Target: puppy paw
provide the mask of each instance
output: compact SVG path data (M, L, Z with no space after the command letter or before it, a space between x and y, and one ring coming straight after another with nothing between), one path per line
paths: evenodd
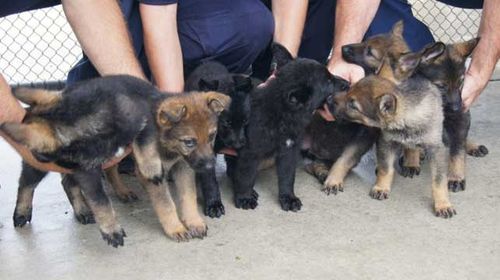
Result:
M224 206L220 200L219 200L208 203L206 201L206 204L204 208L204 214L212 218L218 218L225 214L225 210Z
M94 216L92 212L81 212L79 213L74 213L74 215L78 222L83 225L92 224L96 223Z
M486 146L482 145L480 145L474 148L470 149L467 150L467 154L474 157L482 157L486 156L489 152L489 151Z
M124 203L133 202L138 200L138 196L132 191L128 190L130 191L124 192L116 192L116 194L119 200Z
M448 180L448 189L454 192L464 191L466 186L466 182L465 179L461 180L450 180L452 179Z
M207 236L208 227L207 226L203 221L200 222L192 224L187 224L186 226L188 230L189 234L191 238L197 238L202 239Z
M13 221L14 227L22 227L28 223L30 223L32 218L32 208L28 209L22 213L16 209L13 216Z
M382 188L376 185L371 189L370 194L371 197L378 200L383 200L388 199L390 191L389 189Z
M174 228L170 229L169 229L165 231L167 235L168 236L175 241L180 242L186 242L193 238L192 237L189 231L184 225L180 224Z
M435 206L435 214L437 217L441 217L446 219L449 218L454 217L452 216L457 214L457 213L453 207L449 202L445 202L447 203L436 203Z
M247 196L239 195L235 197L235 204L236 208L244 209L246 210L250 209L254 209L257 207L258 203L258 193L254 190L253 190L251 195Z
M285 194L287 195L280 195L279 198L282 210L287 211L291 211L296 212L300 210L302 205L302 203L300 199L293 195Z
M337 195L338 192L343 192L344 190L343 181L341 180L336 180L338 179L332 177L328 177L325 182L323 186L322 191L326 193L327 195L334 194L332 195Z
M110 245L116 248L119 246L123 246L124 244L124 239L126 235L125 231L121 228L119 228L119 229L109 233L106 233L101 230L101 233L103 240L107 241L108 245Z
M400 175L404 177L407 177L412 178L415 176L421 175L420 174L420 166L405 166L404 163L404 159L405 158L401 157L399 162L400 168Z
M312 175L313 176L322 184L325 182L328 176L328 171L327 169L323 171L324 170L319 170L316 168L314 163L311 163L304 166L306 172Z

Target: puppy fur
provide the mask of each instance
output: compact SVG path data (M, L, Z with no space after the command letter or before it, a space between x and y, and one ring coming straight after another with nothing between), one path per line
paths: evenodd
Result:
M312 60L299 58L293 59L289 52L281 45L273 44L273 52L274 58L277 63L276 77L268 81L265 86L256 88L251 94L251 113L247 129L248 143L238 151L238 157L232 162L228 162L228 174L233 181L235 204L237 208L254 209L258 203L258 195L254 188L259 162L264 158L275 157L278 178L279 194L279 201L283 210L288 211L299 211L302 205L301 201L294 193L295 170L305 129L312 117L313 111L324 104L325 100L332 92L344 90L348 87L347 82L330 74L326 67Z

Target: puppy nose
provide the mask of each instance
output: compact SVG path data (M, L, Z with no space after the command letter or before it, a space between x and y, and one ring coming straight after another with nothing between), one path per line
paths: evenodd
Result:
M345 56L353 56L353 51L352 47L345 45L347 46L342 46L341 51L342 51L342 55Z

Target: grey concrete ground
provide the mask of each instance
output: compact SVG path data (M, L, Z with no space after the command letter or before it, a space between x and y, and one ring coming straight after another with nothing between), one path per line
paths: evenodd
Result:
M348 176L345 192L335 196L327 196L319 191L320 185L310 176L299 169L296 182L296 191L305 205L300 213L287 213L280 210L276 197L277 191L274 169L260 173L256 189L261 194L259 207L254 212L234 209L230 188L225 177L221 175L223 195L227 213L222 219L207 219L210 233L206 239L179 244L168 239L164 234L144 193L134 179L127 180L139 192L141 199L139 203L125 204L113 200L118 216L128 235L125 246L117 250L104 244L95 225L81 225L76 222L59 182L59 176L53 173L38 188L34 202L33 223L21 229L15 229L11 222L21 161L4 142L0 143L0 279L338 279L500 279L500 221L498 212L500 205L500 176L497 165L500 161L498 138L500 134L500 118L498 114L500 82L495 82L490 85L473 111L472 137L489 147L490 153L485 159L468 158L468 183L466 192L450 194L458 213L451 221L433 217L431 205L430 179L428 171L416 179L396 178L390 199L382 202L371 199L368 194L371 185L355 175Z

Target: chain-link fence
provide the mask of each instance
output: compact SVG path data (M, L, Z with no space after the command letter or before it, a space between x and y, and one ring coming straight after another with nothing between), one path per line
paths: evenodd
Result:
M10 84L37 82L45 82L64 81L69 70L81 57L81 50L60 6L10 16L0 19L0 70ZM471 38L476 35L480 20L481 10L476 10L453 8L433 0L409 0L413 5L414 14L430 27L436 39L446 42L458 41Z

